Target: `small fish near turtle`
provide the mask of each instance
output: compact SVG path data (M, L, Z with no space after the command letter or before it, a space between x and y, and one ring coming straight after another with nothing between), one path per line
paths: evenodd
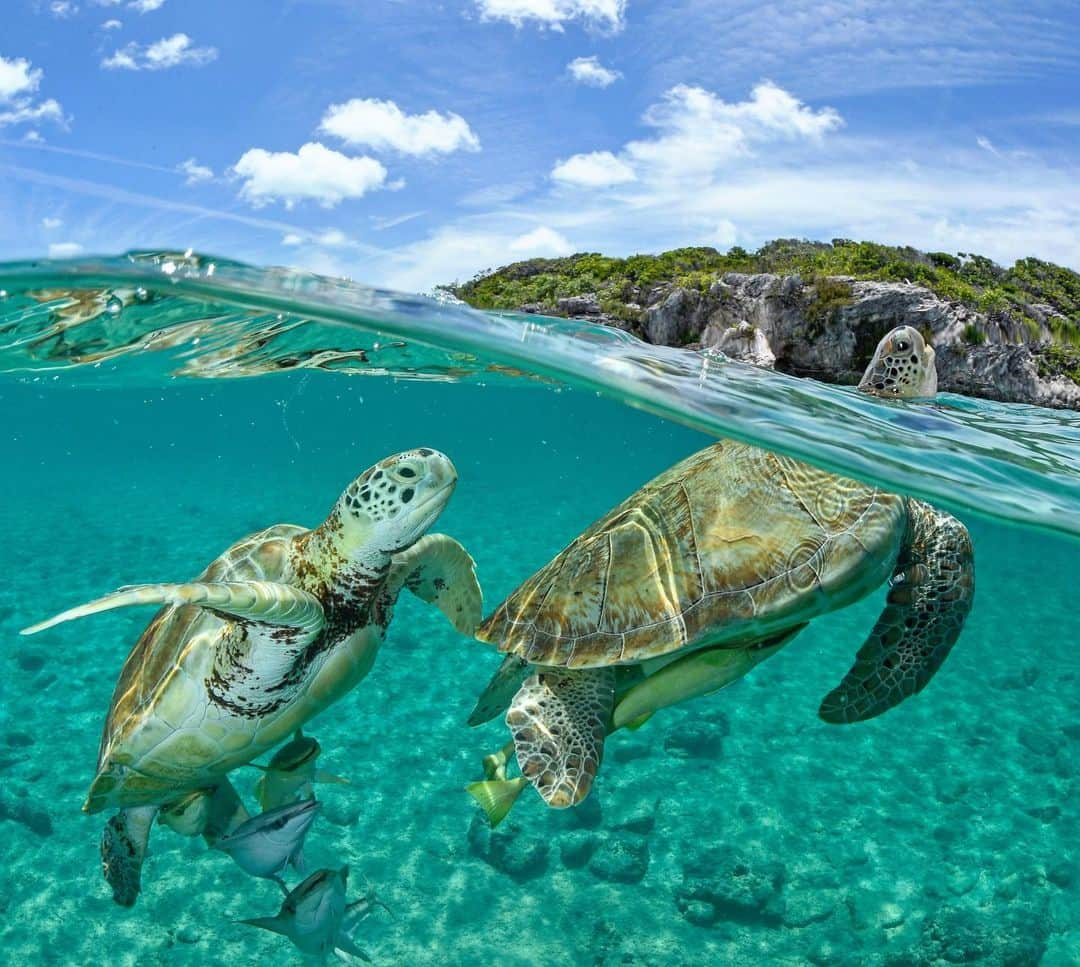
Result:
M338 870L319 869L287 894L276 916L247 919L239 922L286 936L304 954L324 960L330 955L344 953L371 963L370 955L357 946L351 935L359 921L369 914L373 906L382 904L370 892L356 901L348 902L346 896L349 867L345 866Z
M293 739L276 751L268 765L264 766L254 763L248 764L264 773L255 784L255 794L263 810L270 810L303 799L314 798L314 783L349 784L349 780L317 768L317 761L321 753L321 746L313 736L304 735L302 729L298 729Z
M480 626L475 637L507 655L477 702L468 722L475 727L503 713L513 740L483 761L485 779L466 786L493 826L502 820L530 782L551 808L573 807L588 795L600 765L606 736L620 728L637 728L661 708L717 692L787 645L815 617L851 605L888 582L886 605L843 681L822 700L818 715L829 723L851 723L875 717L923 689L959 638L974 595L974 558L969 533L959 520L923 501L893 494L742 443L722 440L668 469L586 530L548 564L519 586ZM901 327L883 338L863 381L876 378L884 395L918 396L932 387L933 352L910 327ZM880 380L873 373L897 352L905 354L906 368L891 385L891 363ZM506 770L513 756L522 775L508 780Z
M442 512L455 488L458 474L448 457L432 449L421 448L386 457L352 482L317 529L280 523L244 538L224 551L194 582L129 586L24 630L25 635L114 608L143 604L161 607L128 655L113 695L102 738L97 772L83 808L88 814L115 807L101 840L103 871L118 905L133 906L141 888L141 869L153 820L158 815L176 830L213 839L229 833L249 818L227 775L276 746L359 683L372 668L402 588L440 609L460 633L471 636L481 616L481 595L472 558L452 537L425 533Z

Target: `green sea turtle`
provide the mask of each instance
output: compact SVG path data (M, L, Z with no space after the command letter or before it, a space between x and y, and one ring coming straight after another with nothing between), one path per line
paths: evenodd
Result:
M911 326L903 325L893 329L881 339L858 387L860 391L879 396L897 398L933 397L937 392L937 379L934 349L925 342L920 332Z
M829 723L855 722L878 715L924 687L956 642L971 606L974 587L973 552L967 529L955 518L919 500L899 496L742 443L721 441L687 458L650 482L588 529L508 597L481 625L475 637L508 655L478 701L468 723L476 726L504 712L513 741L483 762L487 779L467 787L494 824L501 820L530 781L551 807L572 807L587 795L600 764L606 734L623 727L636 727L660 708L713 692L734 681L789 642L816 616L852 604L888 580L887 604L847 675L822 703L818 714ZM906 353L907 367L897 395L918 396L931 385L923 366L933 367L933 354L911 327L900 327L882 339L870 370L897 352ZM507 780L505 766L514 753L522 776Z
M103 868L118 904L132 906L140 889L140 872L152 820L160 809L166 823L188 833L201 831L203 813L219 835L247 818L225 775L277 745L359 682L372 666L402 586L442 610L461 633L472 634L481 615L481 595L469 554L445 534L422 536L442 511L456 485L456 470L446 456L425 447L384 458L349 485L322 524L313 530L282 523L248 536L225 551L192 583L130 586L25 630L31 634L68 620L127 605L164 604L134 646L122 670L104 728L97 773L82 809L92 814L111 806L121 811L107 822L102 842ZM195 791L211 792L222 807L202 810Z

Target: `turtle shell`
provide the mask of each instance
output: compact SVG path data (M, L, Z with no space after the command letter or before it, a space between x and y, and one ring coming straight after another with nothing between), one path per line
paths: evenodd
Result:
M721 441L691 456L654 479L596 523L509 596L480 627L476 637L534 664L580 668L634 663L709 644L746 646L862 597L889 577L906 527L905 499L742 443Z
M110 761L121 764L167 739L193 710L189 705L197 699L190 683L208 669L213 648L226 621L203 607L187 605L163 607L152 619L132 649L124 665L115 688L100 744L97 775L87 804L107 795L118 780L107 773ZM307 532L303 527L282 524L273 526L238 541L208 566L195 580L216 582L258 580L273 581L281 578L288 561L288 549L293 538ZM177 781L190 780L190 768L206 757L204 747L187 756L177 755ZM130 774L121 781L136 795L140 777Z

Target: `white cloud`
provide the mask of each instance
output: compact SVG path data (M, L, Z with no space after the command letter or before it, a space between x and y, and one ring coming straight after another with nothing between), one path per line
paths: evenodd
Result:
M142 14L153 12L161 8L167 0L133 0L127 4L128 8L133 9Z
M622 76L621 72L607 68L600 64L596 56L579 57L569 63L567 69L575 81L590 86L605 88L611 85Z
M338 229L329 229L321 232L310 233L289 232L282 237L281 244L285 246L296 247L306 244L328 248L338 248L354 246L354 242L343 232Z
M213 170L207 166L199 164L195 158L189 158L177 166L179 171L186 175L185 184L192 185L202 182L208 181L214 178Z
M42 219L42 226L47 230L53 230L62 226L62 219L54 217L46 217Z
M644 122L660 132L656 138L629 142L626 153L630 160L665 177L710 177L722 164L752 154L755 147L779 142L820 141L825 134L836 130L844 124L839 114L830 107L815 111L775 84L767 81L754 86L749 101L730 103L700 87L678 85L667 92L662 102L651 107L644 116Z
M79 9L77 5L69 0L54 0L49 5L49 11L53 17L60 19L68 19L76 15Z
M95 6L106 7L118 6L123 0L91 0Z
M107 31L121 29L123 25L121 21L116 19L111 19L102 23L101 29Z
M9 60L0 55L0 103L13 100L17 97L33 94L38 88L44 72L40 69L32 68L30 62L23 58L18 58Z
M214 60L218 55L217 49L212 47L193 47L191 38L183 33L176 33L170 37L161 39L149 45L142 45L131 42L102 61L100 66L106 69L149 70L161 70L183 65L202 66Z
M552 178L565 184L596 188L628 183L636 180L635 172L631 166L608 151L600 151L584 154L578 154L556 164L551 173Z
M83 246L78 243L72 242L63 242L61 243L51 243L48 247L48 253L49 257L58 259L75 257L84 251Z
M976 140L977 145L984 150L998 156L999 152L995 145L987 138L983 136L978 136Z
M343 103L330 105L321 122L318 130L338 138L351 146L364 145L376 150L390 149L412 155L446 154L460 149L479 150L479 141L462 116L449 112L444 115L430 109L425 114L407 115L392 101L355 98Z
M61 105L53 98L35 104L24 100L14 100L7 109L0 109L0 127L22 123L35 123L46 121L64 124L64 117Z
M234 170L244 181L239 195L257 207L280 199L290 209L297 201L312 200L329 209L345 199L359 198L370 191L384 186L388 172L383 165L370 157L349 157L316 142L304 144L297 152L271 152L258 148L248 150L234 166Z
M574 250L567 239L558 232L546 226L541 226L510 241L508 247L509 252L528 257L547 256L556 256L569 254Z
M614 30L621 28L628 0L476 0L477 7L484 19L508 21L518 27L530 20L555 30L562 30L564 22L580 20L588 24Z
M41 143L45 140L37 130L29 130L24 135L22 141L29 143Z

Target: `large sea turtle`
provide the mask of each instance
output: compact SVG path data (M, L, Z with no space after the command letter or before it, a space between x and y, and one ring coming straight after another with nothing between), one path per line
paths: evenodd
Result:
M233 822L246 818L225 776L281 742L359 682L372 666L402 586L441 609L460 632L471 635L481 617L481 596L472 559L456 541L444 535L422 536L442 511L456 485L456 470L445 455L425 448L388 456L350 484L321 525L313 530L283 523L251 535L231 546L191 583L130 586L25 630L31 634L68 620L127 605L164 604L133 647L117 683L101 741L98 769L83 808L88 813L119 807L106 826L102 841L103 869L118 904L134 904L151 823L158 810L169 824L190 833L203 830L185 817L212 816L213 809L200 809L194 791L222 798Z
M478 725L503 712L513 741L484 761L487 779L467 787L496 824L530 781L550 807L574 806L588 794L601 760L605 736L617 728L638 725L659 708L722 689L789 642L812 618L856 602L888 580L887 604L847 675L822 703L818 714L829 723L855 722L878 715L924 687L955 643L970 609L974 585L972 545L965 527L950 515L916 499L899 496L742 443L721 440L668 469L598 521L510 595L481 625L475 637L508 655L478 701L468 723ZM890 332L879 346L871 370L895 350L903 352L908 371L900 395L921 395L930 384L922 367L934 362L916 331ZM505 767L512 752L523 775L507 780Z

